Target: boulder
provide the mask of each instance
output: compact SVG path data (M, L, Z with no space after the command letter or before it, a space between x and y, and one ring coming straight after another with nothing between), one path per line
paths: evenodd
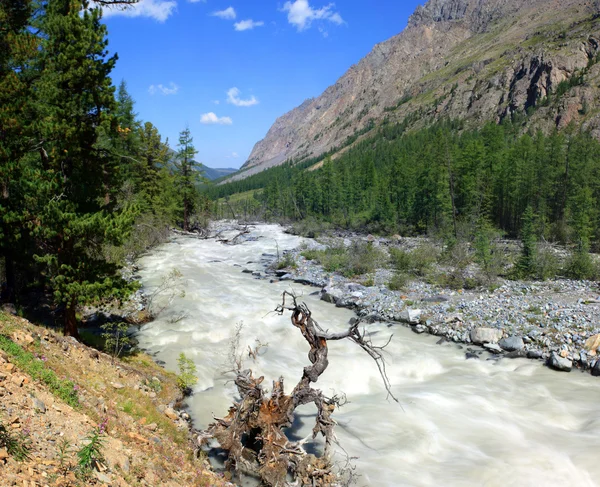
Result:
M34 409L42 413L44 413L46 412L46 408L45 404L41 400L37 398L33 398L32 400L33 406Z
M399 321L411 324L418 324L423 310L417 309L410 309L408 308L400 312L395 318L397 322Z
M512 352L522 350L524 347L524 343L522 338L518 336L511 336L506 338L501 339L498 344L503 349L509 352Z
M561 371L570 372L572 368L572 361L568 359L561 357L556 352L552 352L552 353L548 361L548 366L556 370Z
M343 297L344 293L341 289L330 286L328 286L323 289L321 296L321 300L325 301L329 303L335 304Z
M476 344L482 345L486 343L497 343L501 339L503 334L502 330L493 328L487 328L481 327L479 328L474 328L471 332L471 341Z
M177 413L171 408L170 407L165 409L164 413L169 419L173 420L177 420L179 417Z
M597 360L594 366L591 371L591 375L596 377L600 377L600 360Z
M600 334L599 334L591 336L587 339L584 345L584 347L587 351L591 351L596 352L599 347L600 349Z

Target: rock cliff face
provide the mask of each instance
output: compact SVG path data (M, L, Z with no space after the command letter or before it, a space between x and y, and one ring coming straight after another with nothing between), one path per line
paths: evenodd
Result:
M317 98L311 99L276 120L264 139L256 144L248 160L234 179L247 176L290 159L299 160L320 155L329 150L343 147L351 137L360 136L384 121L407 123L408 128L416 128L442 118L465 119L475 124L490 120L500 121L506 116L536 108L531 117L532 124L542 129L561 128L573 122L591 129L600 135L600 116L595 108L599 97L600 64L596 64L600 42L600 2L592 0L432 0L418 7L401 33L375 46L372 52L351 68L333 85ZM549 94L561 99L551 104L543 102ZM584 71L586 77L576 82Z

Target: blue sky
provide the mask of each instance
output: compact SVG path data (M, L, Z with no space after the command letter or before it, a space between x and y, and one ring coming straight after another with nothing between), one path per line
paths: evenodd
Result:
M423 0L349 0L333 3L317 0L259 0L142 0L134 9L105 11L104 18L109 30L109 51L118 53L119 60L112 76L116 85L124 78L133 97L140 119L154 123L172 147L176 146L179 132L188 125L192 133L199 160L211 167L238 167L245 162L256 142L263 138L276 118L310 98L319 95L372 49L374 45L400 32L406 25L409 16Z

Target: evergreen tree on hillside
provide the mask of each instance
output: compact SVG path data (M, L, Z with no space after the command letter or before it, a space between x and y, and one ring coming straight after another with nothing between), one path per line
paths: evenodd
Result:
M190 224L190 219L195 209L198 195L197 184L201 175L198 170L199 164L193 159L197 152L193 145L193 140L189 128L185 128L180 134L178 147L179 147L174 163L176 170L176 184L180 192L183 212L183 229L189 232Z
M3 258L4 275L6 280L2 298L13 303L16 297L17 277L16 267L23 267L26 260L25 253L28 247L25 228L29 219L26 197L33 176L22 158L28 153L35 151L36 147L31 138L34 107L31 94L31 65L38 54L38 39L27 29L32 10L32 2L28 0L16 0L8 2L0 2L0 258Z
M33 233L38 241L37 262L45 267L44 274L57 306L61 306L65 334L78 336L76 311L80 305L105 299L126 297L132 289L118 274L116 265L107 263L101 252L106 244L119 245L129 232L135 212L132 208L116 208L114 195L121 183L117 160L105 144L107 139L116 139L118 122L113 112L115 105L114 92L109 75L117 58L107 56L106 26L102 25L100 8L89 9L87 0L49 0L43 26L46 39L43 46L41 76L35 87L39 102L43 105L43 116L38 128L43 154L38 163L39 179L37 183L37 211Z

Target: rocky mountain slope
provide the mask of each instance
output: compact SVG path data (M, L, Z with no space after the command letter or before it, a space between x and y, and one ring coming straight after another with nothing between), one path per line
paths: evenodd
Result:
M204 458L195 458L186 412L177 411L180 396L174 375L157 366L148 355L141 354L122 361L20 318L0 311L0 486L51 487L80 487L99 486L130 487L157 486L234 487L213 472ZM87 464L83 453L95 432L101 441L97 452Z
M256 144L248 160L234 179L242 178L290 159L299 160L320 155L334 148L339 148L384 122L405 122L409 128L415 128L442 118L465 119L475 124L489 120L500 121L517 113L529 113L531 125L542 129L563 128L572 122L590 129L600 137L600 114L598 109L600 66L597 62L600 43L600 2L595 0L431 0L423 6L418 7L401 33L375 46L372 52L351 68L319 97L311 99L277 119L263 140Z

